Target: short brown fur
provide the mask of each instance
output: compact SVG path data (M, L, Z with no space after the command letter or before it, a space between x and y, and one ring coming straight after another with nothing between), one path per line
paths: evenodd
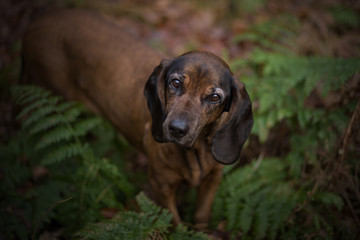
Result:
M213 199L222 174L222 163L227 164L234 162L239 156L241 148L249 133L252 125L251 103L243 84L236 80L225 62L211 53L199 51L191 52L170 60L161 60L165 57L129 35L124 30L94 13L81 10L64 10L39 17L30 25L24 37L23 50L25 80L45 85L68 99L81 101L90 109L108 118L117 129L136 147L148 156L149 177L155 198L159 204L168 208L173 215L174 223L179 224L181 220L176 207L176 190L183 181L198 189L195 223L205 228L209 218ZM176 89L177 81L181 80L180 87ZM145 98L143 94L145 86Z

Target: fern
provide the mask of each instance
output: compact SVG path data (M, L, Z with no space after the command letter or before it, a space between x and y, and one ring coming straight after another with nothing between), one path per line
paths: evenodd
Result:
M326 113L320 110L311 110L305 108L303 102L314 89L317 85L321 85L323 97L331 91L339 89L351 76L360 71L360 58L346 59L316 56L306 57L294 54L295 49L291 48L297 36L298 26L296 19L290 16L285 16L281 15L272 20L252 26L249 32L244 33L234 38L234 42L249 41L258 44L248 59L234 59L231 63L231 68L241 73L242 79L247 85L251 97L260 103L259 108L255 113L256 120L254 124L254 128L252 132L258 135L263 142L266 139L269 131L276 123L284 119L292 121L296 118L301 127L304 128L316 121L322 120ZM289 20L284 21L284 18Z
M233 38L233 42L237 43L246 42L251 42L256 44L263 49L268 51L272 51L280 53L289 53L293 47L293 43L297 36L297 31L299 24L298 20L292 16L286 15L279 15L279 16L271 20L263 22L258 24L252 25L248 32L243 33ZM237 68L242 63L241 59L237 59L233 61L233 67Z
M139 213L131 211L121 212L113 219L94 224L90 224L75 234L75 239L155 239L188 239L197 240L195 239L203 240L207 239L206 235L196 231L188 230L185 226L179 225L174 232L169 234L168 228L171 226L170 222L172 217L167 209L162 209L146 197L144 193L141 193L136 196L136 200L140 208L141 212Z
M91 114L80 104L73 102L65 102L59 97L52 95L49 91L33 86L14 86L12 92L15 100L22 108L17 118L22 121L22 128L19 134L23 136L17 140L11 141L17 147L13 149L14 154L22 153L28 160L27 166L23 163L1 166L1 170L6 170L5 179L6 186L0 186L2 190L14 189L18 184L22 184L32 178L31 169L40 167L49 172L45 181L36 182L37 186L27 192L25 204L18 201L6 202L0 201L1 206L7 209L11 206L27 213L24 217L27 224L27 229L21 232L22 239L26 239L31 233L34 237L40 232L42 228L54 221L64 224L64 237L88 223L102 220L101 208L113 208L122 209L124 201L134 193L134 187L127 181L127 176L114 165L110 160L103 158L105 152L109 158L113 156L107 152L118 152L108 149L115 146L109 142L116 138L116 134L109 134L113 137L97 144L97 134L106 134L115 130L103 126L107 126L102 119ZM9 221L5 220L4 226L16 226L16 218L9 219ZM91 144L103 145L101 154L93 151L98 148L92 148ZM5 236L19 236L13 228L9 229ZM18 156L9 154L5 161L14 161ZM6 193L9 199L19 199L18 195L10 196ZM16 166L20 167L17 171L10 170ZM92 135L92 143L88 139L88 134ZM93 130L102 127L101 133ZM25 172L21 177L17 177L21 171ZM121 157L121 153L117 153L116 157ZM72 200L63 202L63 198ZM9 214L5 210L4 216ZM58 202L62 204L54 204Z
M34 149L39 150L46 148L46 152L41 161L42 164L53 164L86 152L86 147L78 139L86 134L100 123L100 118L96 117L89 117L82 119L78 118L81 114L86 112L84 108L71 102L66 102L58 104L61 98L52 95L49 91L32 86L15 86L12 90L14 95L15 101L24 106L25 106L18 116L18 120L28 114L30 116L25 119L23 125L28 132L32 135L36 135L35 138L36 144ZM53 150L49 152L52 148Z
M286 166L286 162L276 159L264 159L259 166L257 162L240 169L237 169L225 176L225 178L220 187L214 202L213 219L227 219L227 230L231 233L232 239L236 239L240 235L245 239L278 239L288 233L284 228L287 224L288 219L297 206L302 205L307 199L306 195L307 189L297 189L284 173ZM316 205L319 201L326 206L335 206L341 208L343 204L341 198L334 194L320 192L314 195L314 201L310 203ZM317 229L328 227L326 221L319 215L319 225ZM305 212L307 208L313 205L307 205L303 209ZM333 230L330 228L329 233Z
M205 240L209 239L204 233L192 230L189 230L186 226L182 225L178 225L173 233L170 234L169 239L172 240Z
M59 124L63 124L66 122L70 123L74 122L81 113L81 112L82 111L77 108L71 108L63 112L63 116L61 117L54 115L49 116L36 122L30 130L30 134L33 135L38 133L49 129Z
M90 118L77 122L73 125L73 128L69 132L69 127L66 125L60 126L51 130L50 130L45 134L43 134L41 138L36 145L36 149L41 149L46 147L52 144L70 140L73 138L77 137L81 137L85 135L87 133L93 128L100 123L100 119L96 117L92 118ZM39 128L35 128L36 131L32 129L29 131L32 132L37 132Z

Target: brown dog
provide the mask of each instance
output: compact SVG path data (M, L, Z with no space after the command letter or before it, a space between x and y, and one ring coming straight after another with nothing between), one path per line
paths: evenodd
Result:
M157 202L169 209L176 224L181 222L176 206L175 196L179 184L185 181L197 189L197 209L195 215L195 223L205 226L208 221L214 196L222 174L222 164L231 164L239 158L241 149L250 132L253 123L251 102L243 84L237 80L225 62L213 54L202 51L193 51L169 60L160 60L164 57L141 42L132 38L119 27L93 13L81 10L64 10L40 17L30 25L25 35L23 45L24 77L43 84L69 99L83 102L92 110L106 116L128 140L141 151L145 152L149 160L149 172L150 182Z

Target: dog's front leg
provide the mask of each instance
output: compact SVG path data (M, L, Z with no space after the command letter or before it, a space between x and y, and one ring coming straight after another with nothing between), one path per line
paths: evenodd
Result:
M174 155L169 149L171 148L164 144L160 144L155 142L151 134L150 127L150 123L147 123L145 127L144 144L145 151L148 159L148 168L149 180L152 190L153 199L159 204L163 207L167 208L173 216L173 220L172 222L176 225L182 223L176 206L176 192L178 187L181 182L182 178L177 172L170 168L172 161L169 160L170 156Z
M201 183L197 189L197 207L194 219L196 227L200 230L203 230L207 228L208 222L210 218L211 210L216 191L221 179L223 166L220 164L216 163L214 167L210 173L202 179Z
M173 224L177 225L181 223L181 221L176 205L176 192L180 182L173 173L169 172L171 171L166 171L166 169L151 169L150 167L149 172L150 182L155 201L163 207L167 208L173 216Z

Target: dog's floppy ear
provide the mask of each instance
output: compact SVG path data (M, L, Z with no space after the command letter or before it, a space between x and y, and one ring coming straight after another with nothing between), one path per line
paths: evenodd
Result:
M164 70L166 66L169 61L167 60L162 60L160 64L156 67L154 69L147 82L146 83L144 91L145 98L147 99L147 104L152 116L152 134L155 140L159 142L163 142L163 130L162 128L165 117L164 110L164 93L165 83L163 79L164 75Z
M216 161L223 164L232 164L239 158L242 147L249 135L253 125L253 119L251 101L243 83L238 81L236 77L233 76L233 82L231 90L231 101L228 114L225 121L221 125L214 134L211 151Z

